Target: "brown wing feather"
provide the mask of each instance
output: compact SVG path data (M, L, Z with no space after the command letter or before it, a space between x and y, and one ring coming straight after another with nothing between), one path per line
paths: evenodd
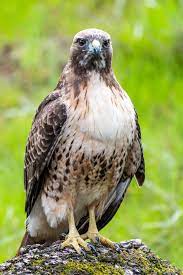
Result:
M59 139L64 123L66 120L66 107L63 103L59 92L54 92L46 97L41 104L38 109L32 124L32 128L29 135L28 140L26 147L25 157L24 178L24 183L26 191L26 199L25 210L28 216L29 215L40 191L41 187L43 173L48 164Z
M137 128L137 132L138 138L137 138L139 145L139 150L140 160L141 160L137 170L135 174L135 176L137 180L139 185L142 186L145 180L145 163L144 159L143 150L141 142L141 133L140 126L138 122L138 117L136 120Z
M124 170L123 177L124 179L128 178L132 178L134 176L136 177L137 181L140 186L142 185L145 179L145 165L143 153L143 150L141 142L141 133L140 128L137 117L136 119L136 129L134 141L129 151L126 162Z

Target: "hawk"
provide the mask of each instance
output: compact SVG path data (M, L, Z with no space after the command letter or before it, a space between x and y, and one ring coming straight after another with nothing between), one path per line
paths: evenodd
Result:
M132 103L126 92L122 89L116 79L111 66L112 62L112 42L109 34L101 30L95 29L86 29L76 34L72 43L68 62L63 71L55 90L46 97L39 106L34 118L26 147L25 156L24 181L26 196L25 210L27 214L26 231L21 246L31 244L57 240L62 232L68 234L65 241L61 243L61 247L73 246L79 254L82 248L89 250L86 238L94 241L98 240L103 244L110 247L114 247L114 242L102 236L99 232L113 217L118 209L124 197L126 191L134 175L140 187L143 183L145 178L145 170L140 128L136 112Z

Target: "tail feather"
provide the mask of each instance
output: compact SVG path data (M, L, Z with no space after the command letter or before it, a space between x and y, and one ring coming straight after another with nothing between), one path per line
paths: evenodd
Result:
M20 251L22 247L24 247L28 245L31 245L35 243L34 239L30 236L28 232L26 231L23 237L22 241L18 250L16 254L16 256L20 255Z

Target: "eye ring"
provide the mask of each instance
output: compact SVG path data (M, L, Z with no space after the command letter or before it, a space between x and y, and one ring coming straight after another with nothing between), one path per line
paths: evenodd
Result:
M87 40L82 38L78 38L76 42L77 43L78 43L80 47L82 47L86 45Z
M103 45L104 48L108 48L110 43L110 42L109 38L108 40L104 40L102 45Z

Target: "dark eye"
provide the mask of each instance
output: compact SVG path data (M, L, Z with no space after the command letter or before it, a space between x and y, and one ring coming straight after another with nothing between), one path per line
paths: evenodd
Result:
M111 40L104 40L103 43L103 47L105 48L109 47L110 41Z
M87 42L86 39L77 39L77 41L76 41L79 45L80 46L82 47L87 44L85 43Z

